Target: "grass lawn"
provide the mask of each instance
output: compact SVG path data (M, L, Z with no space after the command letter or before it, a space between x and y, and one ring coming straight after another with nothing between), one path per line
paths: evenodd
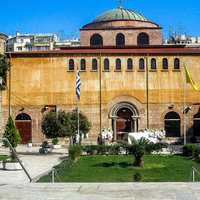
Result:
M133 160L132 156L123 156L88 156L82 157L78 162L73 164L70 168L66 166L65 161L60 165L56 168L58 173L56 180L58 182L133 182L133 175L137 172L141 173L144 182L187 182L192 180L192 166L194 166L198 169L200 169L200 164L197 163L187 158L180 156L149 155L145 156L145 164L143 168L132 167ZM42 177L39 182L51 182L50 174L49 176Z
M2 161L8 158L8 156L0 155L0 161Z

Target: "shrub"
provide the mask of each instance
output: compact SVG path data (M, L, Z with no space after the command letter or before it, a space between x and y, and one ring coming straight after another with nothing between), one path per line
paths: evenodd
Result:
M183 150L183 156L190 157L194 157L195 151L197 150L198 146L195 144L186 144L188 145L184 145Z
M53 138L52 143L53 145L57 145L59 141L58 138Z
M193 156L194 158L197 162L200 162L200 147L199 146L195 149L194 154Z
M77 161L80 157L82 153L82 149L81 146L77 145L73 145L75 146L70 146L69 151L69 158L74 161Z
M141 182L142 180L142 175L139 173L135 173L133 177L133 180L136 182Z

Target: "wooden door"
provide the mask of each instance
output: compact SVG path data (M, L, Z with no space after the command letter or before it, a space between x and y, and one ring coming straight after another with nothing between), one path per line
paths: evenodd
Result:
M32 124L30 120L27 120L23 121L17 121L15 122L16 126L16 127L18 130L21 136L22 141L20 142L23 144L27 144L32 138Z

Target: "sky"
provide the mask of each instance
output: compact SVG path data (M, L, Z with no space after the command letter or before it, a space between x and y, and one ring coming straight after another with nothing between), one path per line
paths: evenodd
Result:
M84 25L94 20L99 15L105 11L115 8L119 5L119 0L43 0L10 0L1 2L0 23L0 32L10 35L14 35L17 31L21 33L57 33L62 39L66 38L79 37L79 29ZM179 33L185 33L194 36L200 36L200 0L122 0L122 7L135 10L142 14L147 18L163 27L163 33L165 38L169 35L170 31L175 31Z

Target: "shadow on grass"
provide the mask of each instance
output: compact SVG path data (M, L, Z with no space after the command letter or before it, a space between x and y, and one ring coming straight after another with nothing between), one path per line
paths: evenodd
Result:
M126 168L134 166L133 165L133 164L126 162L119 162L121 163L113 162L102 162L104 163L99 163L91 166L94 167L101 167L105 168L114 167Z

